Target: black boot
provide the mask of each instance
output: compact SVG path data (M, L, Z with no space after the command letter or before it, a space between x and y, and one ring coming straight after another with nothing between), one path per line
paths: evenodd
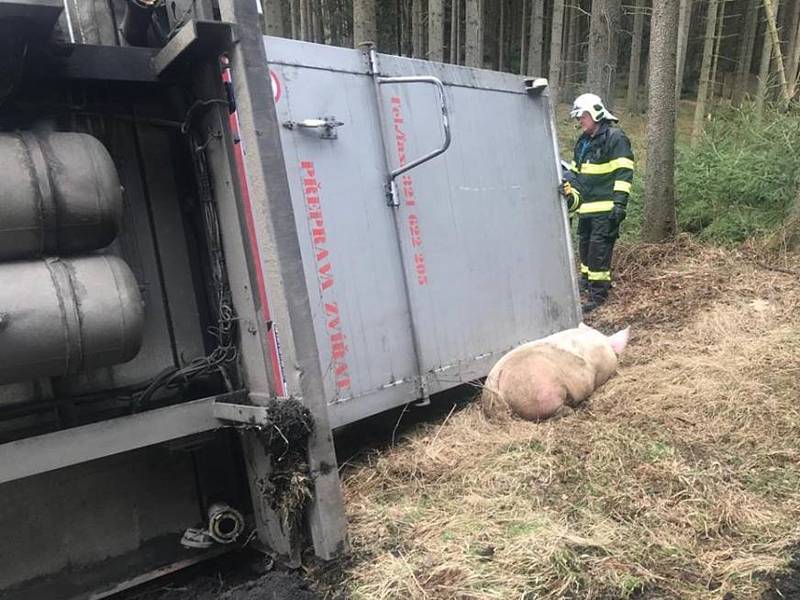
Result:
M594 283L588 287L588 300L582 304L582 310L584 314L588 314L605 303L608 298L608 285L606 282L599 283Z
M601 303L598 303L592 299L582 303L582 313L585 315L591 312L600 306Z

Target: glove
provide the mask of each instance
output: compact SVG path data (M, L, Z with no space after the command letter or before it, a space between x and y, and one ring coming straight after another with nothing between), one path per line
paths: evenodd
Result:
M568 210L570 214L574 213L580 206L580 194L576 188L572 184L569 180L563 180L559 189L566 202Z
M620 205L616 204L613 208L608 218L617 225L621 224L625 220L626 216L625 208Z

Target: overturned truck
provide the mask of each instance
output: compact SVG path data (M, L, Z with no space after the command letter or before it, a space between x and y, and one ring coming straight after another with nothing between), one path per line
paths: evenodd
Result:
M101 598L247 542L293 560L306 542L325 560L346 552L346 527L333 440L335 430L484 376L503 353L518 344L576 325L580 317L566 214L558 195L559 168L552 114L545 81L525 82L511 75L379 54L370 46L352 50L261 36L256 3L251 0L177 1L0 0L0 447L0 595L4 598Z

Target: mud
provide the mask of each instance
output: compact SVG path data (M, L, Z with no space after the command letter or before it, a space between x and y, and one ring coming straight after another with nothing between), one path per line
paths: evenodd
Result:
M180 572L129 591L120 596L118 600L322 600L323 596L317 593L311 580L301 571L286 570L279 566L275 566L261 555L242 551Z
M309 589L309 584L294 574L274 572L266 574L260 578L238 586L216 597L210 595L206 600L257 600L318 600L319 596Z
M769 586L767 590L762 594L762 600L779 600L800 599L800 546L795 550L793 558L790 562L786 570L768 578Z

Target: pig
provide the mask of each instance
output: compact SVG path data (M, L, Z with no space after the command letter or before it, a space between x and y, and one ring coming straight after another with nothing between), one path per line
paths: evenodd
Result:
M565 330L541 339L521 345L504 355L491 370L485 382L481 400L484 412L491 417L510 413L520 418L531 421L540 421L555 416L562 416L589 397L591 393L613 376L617 367L617 357L626 347L629 337L629 327L609 336L581 323L577 328Z

